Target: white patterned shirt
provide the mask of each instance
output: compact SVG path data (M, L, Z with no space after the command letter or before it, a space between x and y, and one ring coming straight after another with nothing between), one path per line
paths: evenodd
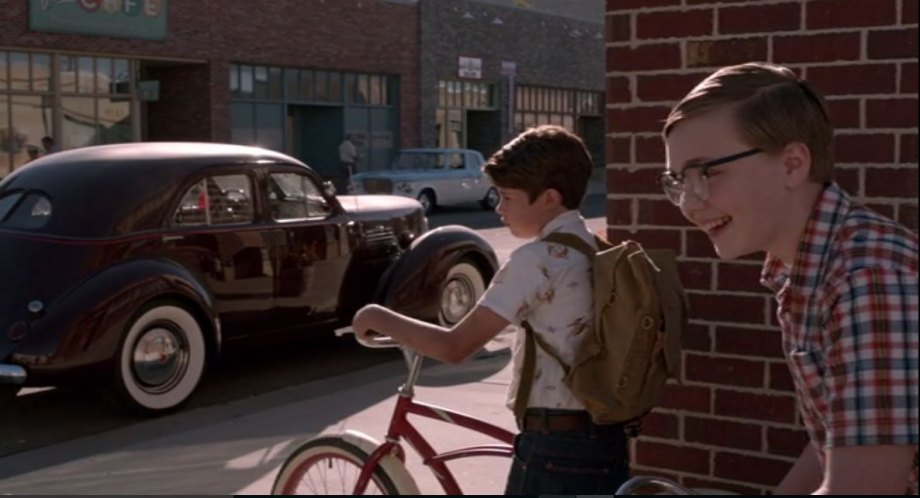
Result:
M553 232L576 234L596 249L596 243L578 210L570 210L561 214L545 225L538 237L514 251L507 262L500 268L479 302L518 327L512 358L513 364L513 377L508 393L508 407L513 409L522 370L525 334L520 322L527 320L536 333L557 352L568 365L573 361L577 346L584 335L593 333L594 310L591 271L591 263L585 255L567 246L545 242L540 239ZM565 385L563 368L536 344L535 372L528 407L553 408L584 410L584 406Z

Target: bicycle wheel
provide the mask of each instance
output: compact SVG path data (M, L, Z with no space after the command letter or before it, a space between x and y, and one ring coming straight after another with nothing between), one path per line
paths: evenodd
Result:
M329 436L314 439L304 444L288 457L282 466L272 489L272 494L279 495L347 495L352 494L364 463L369 457L369 452L339 436ZM394 479L382 465L378 465L365 491L368 495L395 495L404 494L397 486L398 479Z

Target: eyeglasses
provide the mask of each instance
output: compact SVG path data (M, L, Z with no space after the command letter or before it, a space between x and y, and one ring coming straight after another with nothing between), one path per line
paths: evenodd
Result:
M708 181L709 177L709 170L713 167L730 163L764 151L758 148L753 148L742 152L700 163L686 166L681 173L675 173L668 171L663 172L659 178L659 183L669 200L674 204L679 206L684 195L688 188L699 199L705 201L709 195ZM696 169L700 170L700 175L687 176L687 172Z

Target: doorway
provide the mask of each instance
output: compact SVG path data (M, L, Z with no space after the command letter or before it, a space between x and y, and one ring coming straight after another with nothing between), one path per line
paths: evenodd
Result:
M318 173L326 180L330 180L337 184L344 181L344 173L339 166L338 147L343 138L344 120L344 112L342 107L331 106L289 105L288 114L292 129L292 145L291 149L294 156L305 163Z

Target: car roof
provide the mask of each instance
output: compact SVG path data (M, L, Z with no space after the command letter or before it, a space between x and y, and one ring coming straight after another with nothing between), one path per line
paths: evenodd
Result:
M150 161L157 161L166 163L175 162L186 165L193 164L211 165L224 162L231 163L261 159L298 163L299 161L281 153L258 147L218 143L198 142L142 142L83 147L47 155L25 167L32 167L65 163L90 163L102 166L109 164L117 164L121 167L129 167L133 164L140 164Z

